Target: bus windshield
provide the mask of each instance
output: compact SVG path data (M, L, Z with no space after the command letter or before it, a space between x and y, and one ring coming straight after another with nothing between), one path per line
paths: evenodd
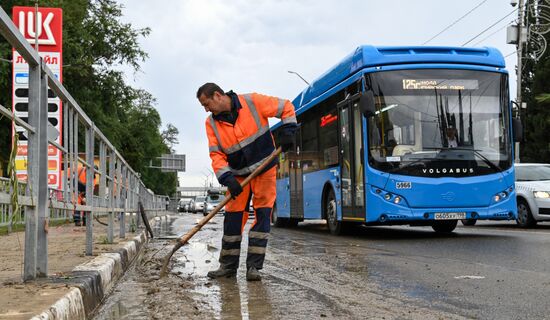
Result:
M496 173L509 168L512 164L510 142L510 119L508 106L507 75L494 72L448 69L422 69L378 72L366 75L367 89L372 89L375 97L375 115L368 118L368 136L369 164L374 168L387 172L406 175L423 176L470 176Z

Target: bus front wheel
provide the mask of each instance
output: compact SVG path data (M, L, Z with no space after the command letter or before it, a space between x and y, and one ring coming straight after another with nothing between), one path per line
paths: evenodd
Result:
M325 202L325 209L326 217L330 233L334 235L340 235L343 230L342 222L337 220L337 205L335 196L334 192L331 188L327 195Z
M443 221L434 221L433 225L432 226L433 230L440 233L451 233L456 228L458 221L459 220L447 220Z

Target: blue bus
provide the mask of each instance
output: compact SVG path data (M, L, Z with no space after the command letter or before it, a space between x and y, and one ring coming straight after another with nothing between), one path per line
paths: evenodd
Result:
M309 219L326 219L331 234L339 234L352 224L431 226L437 232L453 232L459 219L466 223L481 220L511 220L517 217L516 196L514 185L513 142L521 138L521 124L511 116L507 72L502 54L493 48L433 47L386 47L360 46L301 92L294 101L299 128L295 147L280 156L277 174L277 197L272 219L274 226L295 226L298 222ZM277 142L279 123L271 128Z

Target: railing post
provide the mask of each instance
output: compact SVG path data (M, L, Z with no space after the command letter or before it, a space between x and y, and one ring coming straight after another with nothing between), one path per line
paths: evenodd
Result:
M29 64L29 116L28 120L30 125L35 128L36 133L28 132L28 154L27 165L28 173L27 182L28 193L34 201L38 201L39 185L39 175L40 153L39 145L40 115L40 77L41 69L39 65L33 65ZM24 270L23 281L32 280L36 278L37 256L37 220L38 206L33 202L33 206L27 207L25 211L25 241Z
M70 151L68 139L69 135L68 134L69 130L69 116L68 111L69 105L67 101L63 101L62 106L64 106L62 114L63 118L63 133L62 144L67 152L62 154L63 166L62 182L63 194L63 199L65 203L69 202L68 179L68 165L69 161L68 159ZM64 210L64 216L66 220L68 217L68 210Z
M78 205L79 194L78 185L78 179L79 181L78 172L79 157L78 150L78 131L79 121L78 114L75 109L71 108L72 114L72 127L73 131L72 136L72 148L73 154L72 158L73 160L71 172L72 179L71 179L73 194L74 195L73 202ZM84 212L80 211L80 220L82 223L83 219Z
M111 179L111 187L109 191L109 206L111 209L108 214L108 242L111 243L113 242L114 230L114 221L113 217L114 211L113 212L114 204L114 196L117 188L116 179L115 169L117 158L116 154L112 149L110 154L109 169L109 175Z
M124 190L121 197L123 202L122 204L124 211L120 213L119 220L119 238L124 239L125 237L125 219L127 208L128 186L128 170L126 166L123 167L122 176L122 190Z
M93 125L87 128L86 129L86 170L86 206L93 207L93 191L94 169L94 129ZM93 253L93 211L86 211L86 255L91 256Z
M140 200L143 204L145 199L143 195L143 189L141 183L142 183L140 179L137 183L138 187L138 192L137 201L139 204ZM136 205L137 210L136 215L136 229L139 229L141 226L141 216L140 212L139 205Z
M39 113L39 125L38 129L39 149L39 161L38 184L39 188L38 192L37 211L38 218L37 231L37 277L47 277L48 271L48 241L47 232L49 216L48 201L49 197L48 182L48 92L48 82L46 74L42 69L45 65L40 58L40 84Z

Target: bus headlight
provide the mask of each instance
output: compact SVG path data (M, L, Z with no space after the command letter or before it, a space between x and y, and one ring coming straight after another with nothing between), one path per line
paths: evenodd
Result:
M401 201L402 200L400 196L396 196L393 201L395 204L399 204Z
M388 201L390 201L392 197L393 196L389 193L387 193L384 195L384 199Z
M508 193L506 191L502 191L495 195L493 197L494 202L499 202L508 197Z
M543 198L545 199L550 198L550 192L544 191L534 191L533 194L535 198Z

